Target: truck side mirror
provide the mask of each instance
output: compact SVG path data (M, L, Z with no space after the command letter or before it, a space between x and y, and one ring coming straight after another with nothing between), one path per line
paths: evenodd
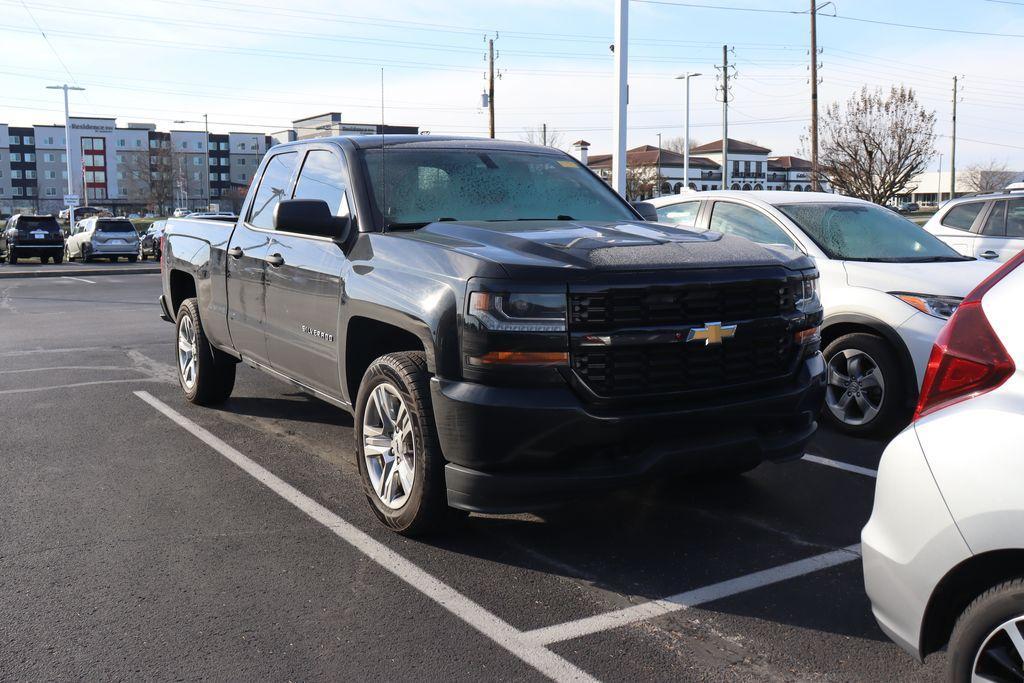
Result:
M638 212L645 221L656 222L658 221L658 217L656 207L648 202L639 201L632 203L632 207Z
M325 201L309 199L281 200L274 209L273 220L273 229L306 235L326 237L339 241L346 241L352 220L348 217L338 217L333 214Z

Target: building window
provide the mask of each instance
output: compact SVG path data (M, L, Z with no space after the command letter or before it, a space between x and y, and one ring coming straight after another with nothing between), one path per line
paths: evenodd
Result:
M119 140L118 138L118 147L123 149L126 145L126 141L124 138L120 138Z
M46 144L49 145L53 145L54 143L54 138L51 136L50 136L46 138Z
M10 156L10 161L13 162L20 162L22 161L22 157L21 153L11 153Z
M197 141L195 144L197 150L202 150L202 143L201 141Z
M34 145L35 141L34 136L24 136L24 144L27 145Z
M51 153L48 153L44 154L44 161L49 163L53 163L55 160L55 154Z
M216 181L218 177L218 173L209 173L209 180L214 181Z
M151 139L149 142L150 144L150 148L153 149L158 149L159 147L159 141L155 139Z
M199 156L194 156L192 160L194 166L200 166L202 163L202 158Z
M229 175L228 173L221 173L220 176L220 180L223 181L228 181L230 180Z
M151 174L151 178L154 180L160 180L161 178L161 173L158 171L152 171Z
M67 157L66 153L61 153L60 155L60 159L61 163L67 163Z
M21 144L21 140L20 136L9 136L9 144L12 145L19 145Z
M16 170L12 170L11 175L12 179L22 179L23 177L23 172L20 170L14 169Z
M220 160L220 165L223 166L228 166L230 162L228 157L221 157Z
M24 158L25 162L35 162L37 156L33 153L25 153Z
M118 180L122 180L124 179L124 175L123 172L118 171L116 174L116 176Z
M66 181L68 177L67 171L66 170L62 170L64 171L61 171L61 175L62 179Z
M217 143L215 142L209 141L208 143L207 150L210 151L216 151L217 147Z
M12 195L16 197L19 197L24 196L24 188L20 187L14 187L12 190Z
M200 172L196 171L191 174L192 178L192 180L197 181L201 180L200 179Z
M45 176L46 179L51 180L55 180L56 178L56 172L52 170L48 170L44 172Z
M26 170L25 173L25 178L31 180L37 179L37 175L35 170Z
M247 180L247 176L245 173L241 173L243 174L240 174L239 178L241 182L246 182Z
M220 142L219 145L219 149L222 151L228 151L229 149L229 143L227 142Z
M181 144L181 149L187 149L187 141L182 141Z
M48 197L55 197L56 195L56 188L51 187L47 187L45 190L45 195Z
M25 188L26 192L26 196L31 197L37 196L37 191L35 187L29 187Z
M246 161L245 158L240 158L236 160L237 165L242 166L246 165Z
M141 139L136 139L135 141L135 145L136 147L140 147L142 146L142 142Z

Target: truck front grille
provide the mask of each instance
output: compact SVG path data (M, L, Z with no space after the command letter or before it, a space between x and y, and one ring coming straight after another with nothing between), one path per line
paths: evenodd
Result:
M570 293L571 367L580 380L597 396L608 398L665 394L712 388L718 390L781 378L793 372L798 351L785 316L794 310L800 280L779 279L750 282L732 282L711 286L702 284L664 287L609 289L598 292ZM690 327L702 327L709 322L738 325L735 335L719 344L706 345L701 341L685 342Z

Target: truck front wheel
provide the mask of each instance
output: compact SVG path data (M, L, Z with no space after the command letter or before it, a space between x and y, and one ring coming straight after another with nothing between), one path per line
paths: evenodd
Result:
M422 535L438 528L448 515L444 477L444 461L436 434L430 398L429 377L424 352L397 352L375 359L364 375L357 396L355 416L355 430L358 464L365 494L377 517L391 529L408 536Z
M175 352L179 382L188 401L200 405L215 405L225 402L232 392L236 373L236 364L233 359L210 345L203 330L196 297L183 300L179 308L177 320L177 340Z

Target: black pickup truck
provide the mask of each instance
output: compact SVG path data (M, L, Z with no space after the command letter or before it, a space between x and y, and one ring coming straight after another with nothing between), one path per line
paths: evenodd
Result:
M383 523L412 535L437 526L452 508L468 511L509 512L537 509L666 473L738 474L763 462L799 458L814 430L824 391L824 366L819 353L817 271L806 255L712 232L699 233L651 223L574 158L554 149L517 143L431 136L359 136L302 141L277 146L267 153L235 223L185 218L167 221L162 258L162 317L176 324L176 362L186 399L205 406L229 399L239 361L268 372L354 414L357 462L368 500Z

